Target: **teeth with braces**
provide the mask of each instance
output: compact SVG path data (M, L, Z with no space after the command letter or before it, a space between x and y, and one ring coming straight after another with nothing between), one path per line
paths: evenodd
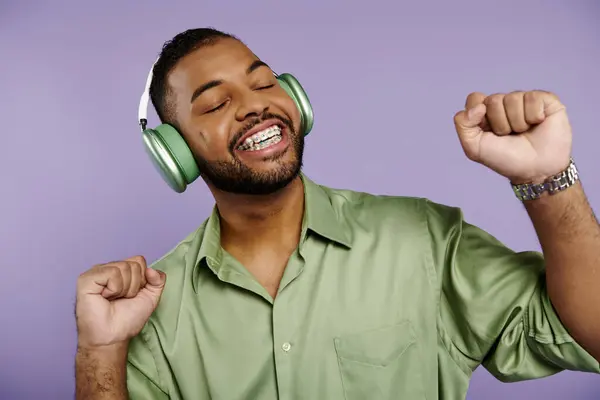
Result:
M253 151L260 150L275 144L282 140L281 132L281 128L278 126L272 126L268 128L255 134L250 137L246 138L243 144L238 147L238 150L247 151Z

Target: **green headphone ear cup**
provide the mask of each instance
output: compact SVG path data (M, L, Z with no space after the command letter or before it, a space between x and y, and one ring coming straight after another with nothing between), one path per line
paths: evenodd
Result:
M301 130L305 136L311 131L314 123L314 116L312 107L306 93L296 78L290 74L286 73L277 76L277 78L281 86L295 102L300 112L301 118Z
M199 170L197 164L191 151L182 137L179 133L173 126L166 124L161 124L157 128L144 130L143 135L144 147L151 161L166 183L174 190L178 193L184 192L189 184L196 180L199 176Z

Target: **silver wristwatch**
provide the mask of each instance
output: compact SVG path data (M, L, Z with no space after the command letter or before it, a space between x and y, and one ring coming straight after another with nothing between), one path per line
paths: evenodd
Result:
M577 168L572 158L571 159L569 165L565 170L541 183L537 184L524 184L512 185L515 194L518 199L522 201L539 199L545 191L551 195L564 190L574 185L579 179Z

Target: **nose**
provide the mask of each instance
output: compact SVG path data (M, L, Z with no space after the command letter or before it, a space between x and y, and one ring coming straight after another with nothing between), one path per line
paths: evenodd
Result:
M269 104L265 96L255 91L249 90L241 94L241 99L240 104L236 112L236 119L241 122L250 117L258 117L268 110Z

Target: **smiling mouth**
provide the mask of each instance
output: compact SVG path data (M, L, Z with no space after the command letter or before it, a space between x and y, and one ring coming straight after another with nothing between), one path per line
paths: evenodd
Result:
M273 125L245 139L241 145L237 147L237 150L242 151L256 151L264 149L274 145L278 143L282 140L282 136L281 127L277 125Z

